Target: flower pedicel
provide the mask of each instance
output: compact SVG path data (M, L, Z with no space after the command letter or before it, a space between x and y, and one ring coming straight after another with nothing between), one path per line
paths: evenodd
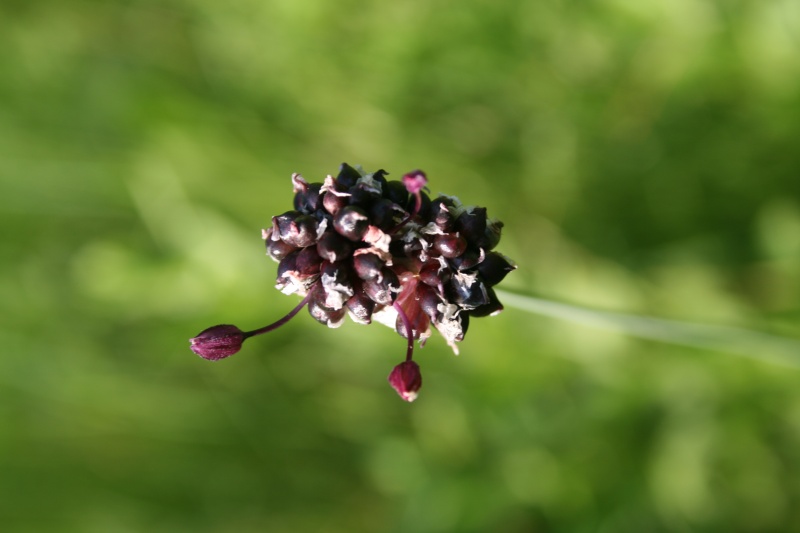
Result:
M308 183L298 174L293 175L294 209L272 218L272 227L262 231L268 255L279 263L276 287L286 294L296 293L304 298L290 313L273 324L246 333L232 325L218 325L205 330L190 340L192 350L204 359L219 360L238 352L246 338L269 332L287 322L305 306L314 319L332 328L341 326L347 313L357 323L368 324L375 320L390 326L408 340L406 359L394 368L387 380L403 399L410 402L416 398L422 382L419 366L412 360L415 340L422 346L431 334L431 327L438 330L457 355L456 343L462 341L472 318L498 314L503 308L492 288L517 266L512 261L494 250L500 239L503 222L488 219L485 207L464 207L456 197L441 195L432 200L424 191L427 181L426 175L418 170L404 175L401 181L388 181L384 170L369 174L343 163L337 177L328 176L323 183Z

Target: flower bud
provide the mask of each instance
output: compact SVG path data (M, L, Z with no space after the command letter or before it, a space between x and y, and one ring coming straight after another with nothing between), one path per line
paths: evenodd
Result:
M484 238L487 227L487 220L486 209L481 207L474 207L463 212L456 220L455 225L457 230L471 243L477 243Z
M344 207L349 204L349 193L345 194L337 194L334 192L327 192L323 198L323 206L327 212L334 216Z
M385 231L389 231L396 225L395 218L395 210L396 204L390 200L384 198L374 203L370 208L369 214L371 218L372 224Z
M426 284L431 286L437 288L450 281L451 272L449 268L444 268L436 259L430 260L421 267L419 274L420 280Z
M341 235L352 241L360 241L367 230L369 225L369 219L365 212L361 208L351 205L341 209L334 219L334 229Z
M308 303L308 312L317 321L331 328L338 328L343 324L347 310L343 306L338 310L327 307L324 303L324 294L319 294L311 297Z
M466 310L471 310L489 303L489 298L485 284L474 275L464 274L459 273L454 276L446 288L448 299Z
M268 255L275 261L279 262L291 253L297 249L294 246L287 244L281 240L275 241L271 239L266 239L266 247Z
M449 260L449 264L455 269L459 271L467 270L472 268L484 261L485 257L485 254L483 250L479 248L477 249L469 245L466 250L460 255Z
M388 378L390 384L403 400L410 402L414 401L417 397L422 384L422 376L418 364L410 359L394 367Z
M449 234L437 235L434 240L434 247L441 256L450 259L461 256L466 251L467 244L465 239L457 234Z
M351 271L352 267L346 262L333 263L327 262L323 262L321 269L321 288L324 295L322 302L323 305L334 310L338 310L342 308L348 299L354 295L354 289L351 280Z
M272 216L273 230L270 237L274 240L280 239L283 240L288 238L292 229L292 224L301 213L297 211L292 210L276 216Z
M409 199L409 195L408 191L403 183L399 181L389 181L383 191L384 197L388 199L400 207L405 208Z
M278 238L287 244L299 248L306 247L315 243L318 224L315 218L311 216L302 214L296 211L289 211L281 215L273 217L273 230L272 239Z
M354 295L347 300L346 306L352 319L358 323L363 324L370 324L373 311L375 307L375 302L370 299L363 290L359 281L355 285Z
M346 163L342 163L340 166L340 171L336 178L337 183L346 188L353 187L361 176L361 174L355 169Z
M420 192L427 184L427 178L424 172L420 170L415 170L403 176L402 181L409 193L416 194Z
M442 303L442 299L434 288L424 283L420 283L417 288L417 296L419 303L420 309L431 318L436 318L439 313L438 306Z
M241 348L246 336L239 328L233 325L218 325L213 327L206 329L190 340L191 345L190 349L202 358L214 361L225 358L238 352Z
M469 311L469 315L476 317L494 316L500 313L504 308L493 289L489 287L486 287L487 302Z
M436 225L445 232L449 232L453 228L454 220L450 210L452 202L450 202L445 198L440 197L432 201L431 206L431 217Z
M365 281L363 287L367 296L378 305L391 305L400 291L401 286L397 277L390 269L383 269L379 277L371 280Z
M479 243L480 246L487 250L491 250L496 247L500 240L504 224L498 220L492 220L487 223L487 227L483 238Z
M428 194L424 192L419 192L419 204L420 206L416 213L421 219L428 220L430 219L431 209L431 200Z
M496 252L491 252L486 255L484 260L476 267L482 279L487 286L492 286L497 284L503 280L507 274L517 268L516 264L505 256Z
M317 210L322 208L322 197L321 193L322 183L314 183L308 184L303 180L295 184L295 189L294 206L295 210L299 211L305 214L312 214Z
M349 200L349 204L363 209L367 209L380 199L380 194L374 190L358 186L349 188L350 195Z
M353 246L350 241L345 238L334 231L327 231L317 240L317 251L320 256L327 261L334 262L340 261L350 256L352 252Z
M297 256L296 263L296 268L300 276L304 278L314 276L320 272L320 266L323 260L318 253L316 247L310 246L300 250Z
M353 261L353 265L356 273L359 278L366 281L374 280L380 278L382 275L382 269L387 265L378 256L372 253L362 253L354 256Z

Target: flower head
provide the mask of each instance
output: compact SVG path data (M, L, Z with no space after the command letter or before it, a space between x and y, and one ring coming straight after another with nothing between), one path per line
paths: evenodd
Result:
M404 175L401 181L386 180L387 172L380 170L371 174L342 163L337 177L329 176L322 182L309 183L299 173L292 176L294 199L292 209L272 218L271 226L261 231L268 255L278 263L276 287L286 294L296 293L304 298L287 316L268 326L245 333L232 326L215 326L192 339L192 350L208 359L220 359L238 351L244 339L270 331L284 324L305 306L314 319L332 328L340 326L348 314L357 323L368 324L374 320L388 325L408 340L406 360L392 371L388 380L404 400L413 401L421 385L419 366L412 359L415 340L422 346L435 328L457 354L471 319L499 313L503 308L492 288L517 266L512 261L494 250L500 239L503 222L488 218L486 208L462 205L456 197L440 195L432 200L426 192L427 178L424 172L417 170Z

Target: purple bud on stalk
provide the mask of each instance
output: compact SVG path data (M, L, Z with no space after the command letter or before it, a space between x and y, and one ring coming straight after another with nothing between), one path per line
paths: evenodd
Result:
M204 359L215 361L228 357L236 353L240 350L247 335L234 325L217 325L203 331L190 340L191 346L191 350Z
M397 365L388 376L388 380L390 384L403 400L409 402L413 402L417 397L422 384L422 378L420 369L417 363L411 360L407 360Z
M228 357L238 352L247 338L267 333L283 325L293 318L301 309L307 305L313 293L309 292L301 302L285 316L270 325L248 332L244 332L234 325L218 325L206 329L190 340L190 349L204 359L215 361Z
M409 193L414 194L418 194L427 184L427 178L424 172L420 170L415 170L403 176L402 180Z

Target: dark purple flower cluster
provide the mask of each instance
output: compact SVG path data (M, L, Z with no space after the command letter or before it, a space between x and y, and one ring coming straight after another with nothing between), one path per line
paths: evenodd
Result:
M498 314L503 308L493 289L517 265L494 249L500 240L502 222L488 218L485 207L464 207L456 197L441 195L432 200L425 192L427 180L422 170L408 173L399 181L389 181L384 170L369 174L343 163L337 177L329 176L321 183L309 183L298 174L292 175L295 208L273 218L271 227L262 231L268 255L279 263L276 287L286 294L298 293L304 298L291 313L274 324L249 332L243 332L234 326L222 325L207 329L190 341L192 350L202 357L215 360L237 353L246 338L271 331L286 322L306 305L313 318L330 327L339 327L348 313L357 323L368 324L375 320L390 326L408 340L406 361L394 368L388 380L404 400L413 402L421 385L419 366L412 360L414 340L423 345L435 327L457 354L456 343L463 339L471 318Z

